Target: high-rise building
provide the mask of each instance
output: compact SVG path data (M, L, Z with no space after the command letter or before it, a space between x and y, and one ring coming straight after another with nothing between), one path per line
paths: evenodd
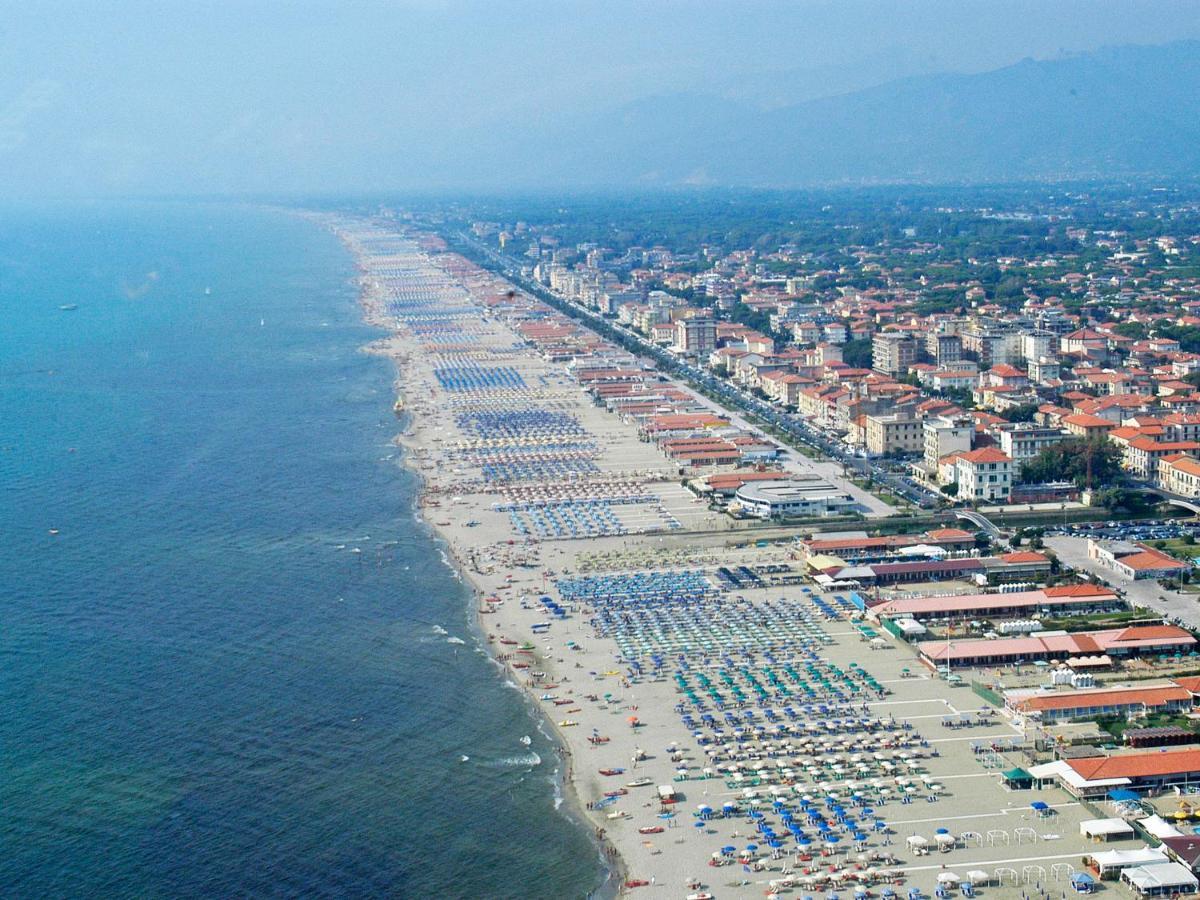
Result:
M873 369L894 376L903 376L916 361L916 340L909 335L897 332L878 332L873 336L872 351Z
M716 348L716 321L711 315L703 314L677 320L675 324L675 346L678 351L689 355L706 356Z

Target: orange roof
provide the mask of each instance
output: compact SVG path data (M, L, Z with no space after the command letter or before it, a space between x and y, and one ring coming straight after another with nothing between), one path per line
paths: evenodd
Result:
M959 458L972 463L993 463L1010 462L1012 461L1010 457L994 447L987 447L981 449L961 454Z
M1002 377L1024 377L1027 373L1009 364L997 364L989 370L990 373Z
M1200 772L1200 750L1177 750L1094 758L1067 760L1067 765L1085 779L1091 781L1121 778L1153 777L1188 772Z
M974 535L966 530L955 528L943 528L927 531L926 537L936 540L956 540L973 539Z
M1182 454L1175 456L1168 456L1163 461L1176 470L1190 474L1200 476L1200 460Z
M1024 710L1059 710L1124 705L1162 706L1168 703L1189 701L1191 695L1185 688L1173 685L1166 686L1139 688L1118 688L1094 690L1077 690L1056 692L1044 695L1036 695L1023 698L1017 702L1017 708Z
M1146 548L1141 552L1119 557L1118 562L1136 571L1164 569L1181 569L1188 568L1187 564L1156 550Z
M1019 551L1000 555L1004 562L1013 564L1050 562L1047 556L1033 551Z
M1087 583L1070 585L1061 585L1043 588L1043 592L1049 597L1072 596L1090 596L1111 595L1113 591L1099 585Z
M1078 413L1064 417L1062 421L1066 424L1079 426L1085 428L1113 428L1115 424L1107 419L1100 417L1084 413Z

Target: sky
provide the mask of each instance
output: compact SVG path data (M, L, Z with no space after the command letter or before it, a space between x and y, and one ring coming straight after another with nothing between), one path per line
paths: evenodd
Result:
M477 0L222 2L172 0L70 3L9 0L0 21L0 190L9 196L336 192L454 187L459 155L485 156L489 137L675 92L710 94L771 107L915 74L986 71L1029 57L1046 58L1112 45L1200 38L1200 4L1189 1L965 0L736 2Z

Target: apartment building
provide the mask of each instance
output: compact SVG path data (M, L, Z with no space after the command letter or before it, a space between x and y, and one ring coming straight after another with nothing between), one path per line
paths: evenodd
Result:
M939 460L952 453L971 451L975 425L969 417L959 417L949 418L940 416L926 420L923 424L923 465L927 472L936 473Z
M909 335L897 332L878 332L873 336L872 347L872 363L875 370L894 376L903 376L916 361L916 340Z
M866 415L865 443L867 452L874 456L922 452L924 448L923 421L910 414Z
M1160 487L1173 493L1192 498L1200 497L1200 460L1183 454L1173 454L1158 460L1157 480Z
M1029 423L1022 423L1004 427L999 433L999 444L1003 453L1015 461L1022 461L1034 458L1043 450L1066 439L1069 435L1062 430Z
M710 315L698 315L677 320L674 324L674 348L680 353L691 356L702 356L711 353L716 347L716 320Z

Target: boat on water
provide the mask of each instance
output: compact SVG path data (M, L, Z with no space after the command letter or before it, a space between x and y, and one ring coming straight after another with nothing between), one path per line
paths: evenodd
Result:
M64 304L59 306L59 309L63 311L74 311L78 309L78 304Z

